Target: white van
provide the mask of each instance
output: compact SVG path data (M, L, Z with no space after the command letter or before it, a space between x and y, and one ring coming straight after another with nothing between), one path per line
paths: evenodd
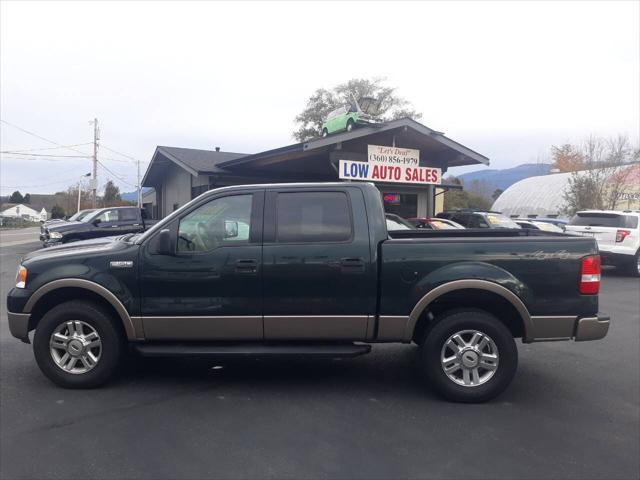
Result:
M597 241L603 264L613 265L624 268L634 276L640 276L640 211L587 210L577 212L566 228L566 232L574 232L581 235L594 237Z

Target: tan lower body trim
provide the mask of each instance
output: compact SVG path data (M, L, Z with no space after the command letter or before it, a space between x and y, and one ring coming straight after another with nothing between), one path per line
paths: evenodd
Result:
M142 318L145 340L261 340L263 336L262 331L262 316L178 316L174 317L146 316Z
M409 323L409 316L380 316L378 322L378 330L377 341L401 341L403 342L412 340L411 339L412 332L409 333L409 338L407 338L407 330Z
M575 332L577 316L531 316L532 331L530 334L531 341L535 342L540 341L569 340L574 336Z
M306 340L366 340L369 320L369 315L341 316L313 316L293 315L291 316L264 316L264 339L269 340L291 339Z

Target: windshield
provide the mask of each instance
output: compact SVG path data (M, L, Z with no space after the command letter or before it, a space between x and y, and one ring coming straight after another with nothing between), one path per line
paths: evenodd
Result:
M586 212L578 212L576 216L571 220L570 225L581 226L603 227L618 228L637 228L638 224L638 217L630 215L623 215L612 213Z
M490 213L486 215L487 222L488 221L492 228L514 228L518 229L521 228L519 225L507 217L501 214L494 213Z
M95 210L81 210L69 218L69 221L81 221L94 211Z
M459 229L462 227L460 226L455 226L452 224L441 220L431 219L429 223L433 229L441 230L448 229Z
M556 232L561 233L563 232L562 228L547 222L537 221L531 221L532 225L533 224L541 230L549 232Z
M387 230L412 230L416 228L408 222L397 215L393 215L387 214L386 217L386 222Z

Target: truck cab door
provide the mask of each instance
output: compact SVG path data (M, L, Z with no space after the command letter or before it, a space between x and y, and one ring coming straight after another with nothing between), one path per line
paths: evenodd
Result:
M103 211L101 214L92 221L91 231L86 233L85 238L105 237L119 235L120 233L119 226L120 228L119 219L119 210L115 209Z
M140 256L141 311L145 338L152 340L261 340L263 336L262 307L262 219L265 190L259 189L215 195L204 199L169 225L174 244L174 251L169 255L156 253L153 239L144 243Z
M337 188L333 191L308 187L300 188L284 187L267 191L265 210L265 223L263 252L264 286L264 332L266 340L294 339L333 340L364 340L372 324L377 295L376 271L372 268L367 219L362 191L356 188Z

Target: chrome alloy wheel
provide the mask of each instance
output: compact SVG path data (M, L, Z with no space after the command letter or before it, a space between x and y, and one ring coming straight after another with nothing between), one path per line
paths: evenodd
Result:
M463 330L450 336L443 345L441 352L441 365L444 372L450 380L461 386L472 387L482 385L491 379L497 370L499 362L499 354L497 346L489 336L477 330Z
M51 355L56 365L65 372L73 374L83 374L93 369L97 364L100 359L102 351L102 346L100 337L96 330L88 324L81 321L73 320L60 324L53 332L49 341Z

